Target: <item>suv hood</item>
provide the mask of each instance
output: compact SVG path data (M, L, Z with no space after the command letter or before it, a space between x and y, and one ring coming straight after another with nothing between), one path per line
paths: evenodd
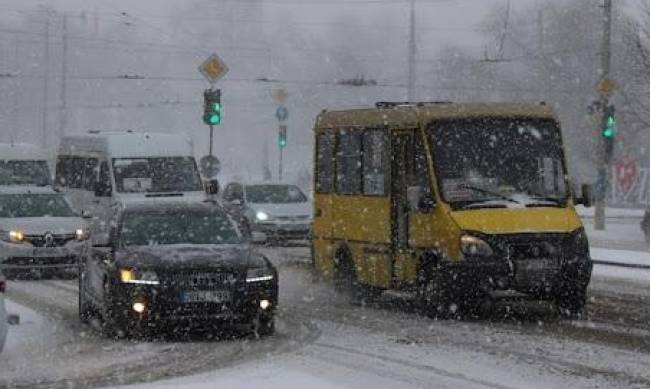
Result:
M85 228L85 223L83 219L76 217L38 217L34 218L0 218L0 229L5 231L12 230L18 230L22 232L26 235L43 235L48 232L56 235L63 234L75 234L76 229Z
M249 245L161 245L159 246L141 246L119 249L116 253L116 267L130 267L150 269L170 268L168 269L189 268L193 269L200 268L238 269L242 270L251 267L259 267L267 265L262 256L253 252Z

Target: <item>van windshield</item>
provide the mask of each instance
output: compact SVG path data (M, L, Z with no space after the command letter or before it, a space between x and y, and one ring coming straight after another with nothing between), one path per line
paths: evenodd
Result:
M12 194L8 195L0 195L0 218L18 218L41 217L75 217L76 215L62 194Z
M117 191L130 193L145 192L173 192L198 191L202 190L201 182L195 162L192 157L156 157L152 158L116 158L112 160Z
M556 122L552 120L530 119L472 119L437 122L430 125L428 130L432 146L438 183L443 197L454 208L528 206L565 206L568 194L564 158L560 131Z
M47 186L52 184L48 167L45 161L23 160L19 161L0 161L0 185L28 185Z

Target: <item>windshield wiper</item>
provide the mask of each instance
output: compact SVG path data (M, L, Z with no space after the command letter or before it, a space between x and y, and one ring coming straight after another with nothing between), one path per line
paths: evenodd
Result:
M531 198L538 201L547 202L553 203L553 206L558 206L562 204L562 200L556 197L549 196L534 192L530 192L527 194L531 195ZM531 203L530 204L526 204L526 206L547 206L550 204Z
M463 185L459 185L459 188L473 190L477 192L491 195L503 200L511 202L517 204L521 204L520 202L501 193L494 191L487 190L482 188L466 184L461 184ZM486 201L483 199L479 201L481 202Z

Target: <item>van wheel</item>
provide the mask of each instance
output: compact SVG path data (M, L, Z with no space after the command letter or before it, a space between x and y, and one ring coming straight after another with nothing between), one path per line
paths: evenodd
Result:
M433 262L421 267L418 272L417 285L417 299L420 306L423 311L427 316L444 319L455 316L459 311L459 305L449 298L449 294L445 287L443 277Z

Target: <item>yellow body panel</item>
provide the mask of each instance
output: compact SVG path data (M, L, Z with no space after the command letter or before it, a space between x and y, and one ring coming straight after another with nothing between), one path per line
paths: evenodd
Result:
M452 212L451 216L462 230L471 231L476 231L488 234L537 233L548 233L553 232L568 233L582 226L577 214L573 208L536 207L538 208L488 209L478 209Z
M369 242L386 244L390 244L390 201L389 197L373 197L334 195L332 198L332 210L331 214L332 238L353 241Z

